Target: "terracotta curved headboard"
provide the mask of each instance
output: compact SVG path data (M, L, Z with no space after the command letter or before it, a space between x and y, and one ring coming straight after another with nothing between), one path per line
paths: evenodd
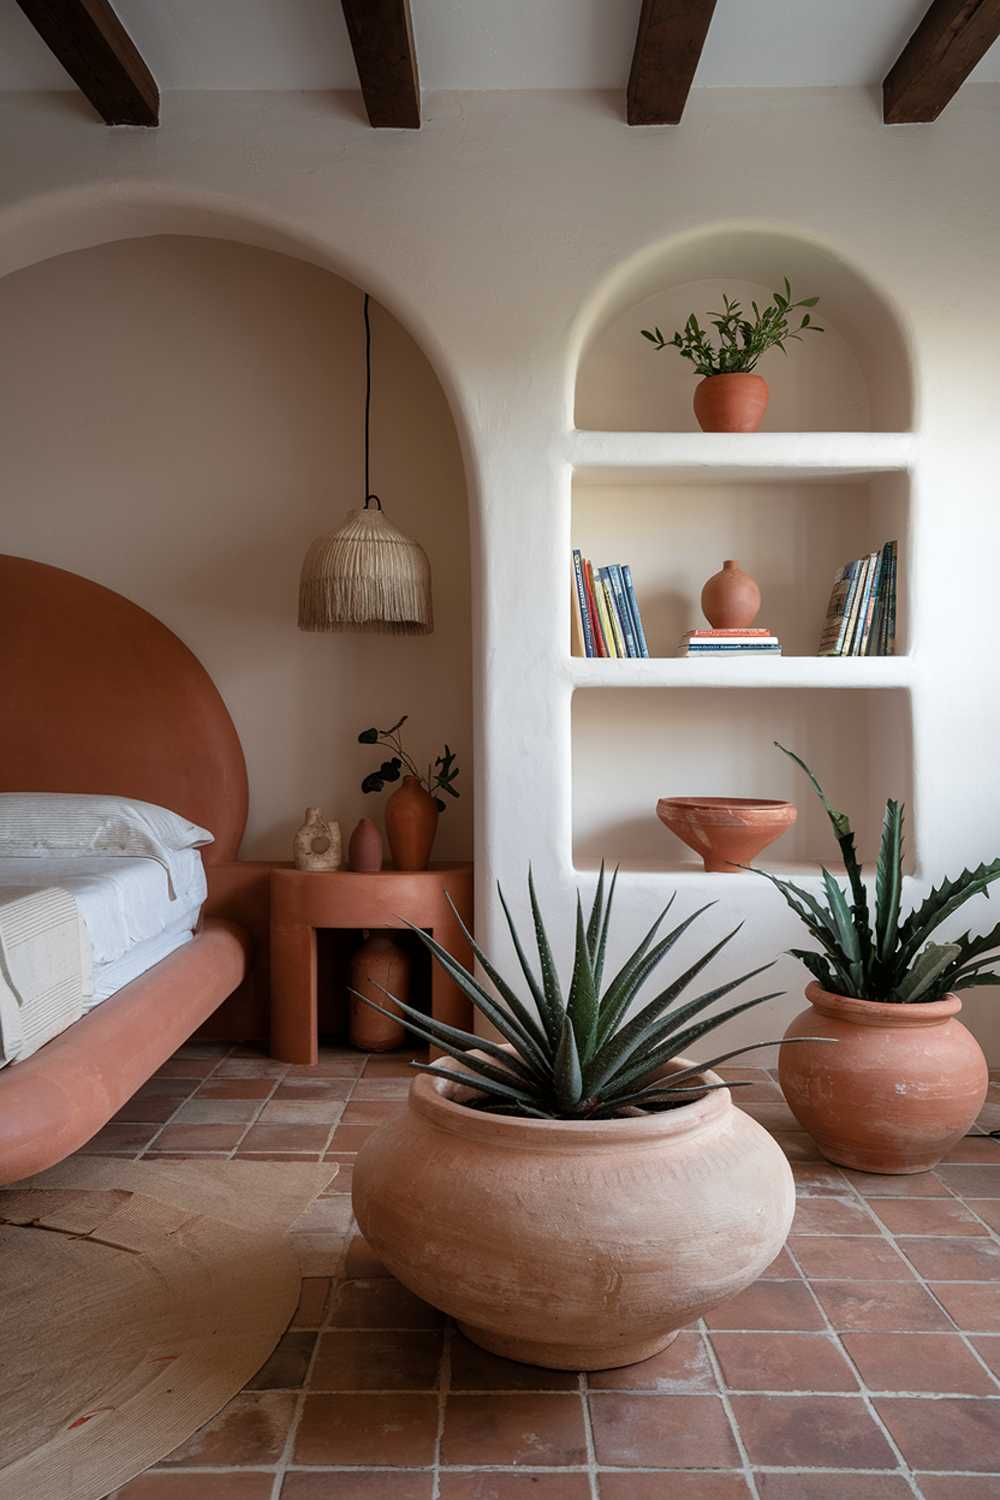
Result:
M203 851L207 865L236 858L249 810L246 767L238 735L220 694L199 660L166 626L131 601L85 578L39 562L0 554L0 791L60 791L131 796L165 806L212 830L216 842Z

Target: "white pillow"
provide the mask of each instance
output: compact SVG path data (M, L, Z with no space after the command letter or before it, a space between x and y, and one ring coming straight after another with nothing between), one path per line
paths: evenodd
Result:
M211 832L164 808L139 800L107 795L56 793L0 793L0 855L18 857L44 857L51 854L149 857L162 864L170 876L170 854L215 842Z

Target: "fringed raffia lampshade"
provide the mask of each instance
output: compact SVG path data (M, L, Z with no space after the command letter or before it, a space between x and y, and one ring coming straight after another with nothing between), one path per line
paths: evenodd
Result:
M431 633L433 625L430 563L423 548L392 525L380 508L369 507L350 511L341 529L313 540L307 552L301 573L299 600L299 628L308 631L358 630L401 634Z
M326 632L347 630L399 634L429 634L433 629L430 564L424 549L389 522L378 497L369 489L372 373L369 297L364 295L366 393L364 417L364 468L365 500L363 508L350 511L340 529L313 540L306 554L300 580L298 624L301 630Z

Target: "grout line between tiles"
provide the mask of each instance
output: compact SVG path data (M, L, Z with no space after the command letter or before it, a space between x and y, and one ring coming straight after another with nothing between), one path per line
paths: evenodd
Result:
M741 1430L731 1403L721 1368L708 1329L702 1319L699 1329L716 1382L725 1412L730 1425L741 1461L743 1475L752 1500L760 1500L758 1488Z
M600 1491L592 1419L589 1403L589 1383L586 1373L580 1372L578 1376L578 1389L580 1397L585 1446L587 1457L588 1489L592 1500L600 1500Z

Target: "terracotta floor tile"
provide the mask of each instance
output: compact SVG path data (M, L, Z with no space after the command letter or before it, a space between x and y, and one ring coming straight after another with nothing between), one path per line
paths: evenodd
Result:
M242 1143L242 1148L247 1151L301 1151L322 1152L326 1144L330 1128L327 1124L257 1124L251 1127Z
M996 1470L1000 1453L1000 1401L943 1398L938 1400L915 1398L878 1397L873 1404L912 1469L946 1470L958 1467L970 1472L992 1472Z
M289 1065L270 1059L251 1059L227 1058L219 1064L214 1074L215 1080L232 1079L281 1079L289 1072Z
M213 1057L217 1060L234 1052L233 1044L227 1041L209 1040L199 1040L195 1039L181 1045L173 1055L179 1058L186 1058L195 1057L208 1058Z
M993 1165L980 1164L976 1165L942 1165L937 1170L943 1182L955 1192L964 1197L991 1198L1000 1198L1000 1164Z
M894 1469L898 1461L860 1398L813 1395L738 1395L730 1399L751 1464L764 1466L838 1468Z
M823 1160L818 1147L812 1137L801 1131L775 1131L774 1138L790 1162L819 1162Z
M912 1268L888 1241L880 1238L837 1236L805 1236L793 1235L790 1240L790 1247L804 1274L811 1280L829 1279L846 1280L907 1280L913 1276Z
M843 1168L844 1175L865 1198L899 1197L948 1197L948 1190L943 1183L934 1173L928 1172L915 1174L889 1175L871 1174Z
M336 1290L330 1315L330 1326L340 1328L391 1328L420 1330L439 1327L444 1321L441 1313L412 1294L392 1278L347 1281Z
M141 1150L148 1145L161 1127L155 1123L112 1121L106 1125L80 1149L80 1155L100 1154L108 1152Z
M196 1096L181 1103L177 1109L174 1122L178 1124L205 1123L247 1123L256 1116L261 1106L260 1100L232 1099L213 1099Z
M184 1097L173 1095L153 1095L140 1097L136 1095L127 1102L112 1118L112 1122L150 1122L163 1123L180 1107L184 1106Z
M178 1100L191 1095L204 1084L199 1079L164 1077L156 1074L137 1090L133 1098L176 1096Z
M407 1077L368 1078L364 1076L358 1081L351 1096L352 1101L362 1101L396 1099L406 1099L414 1075L412 1071Z
M270 1500L274 1476L268 1472L241 1471L226 1473L206 1473L188 1474L172 1471L149 1471L115 1492L116 1500Z
M734 1102L759 1122L770 1132L777 1133L798 1134L801 1130L798 1120L780 1096L774 1102L749 1102L744 1105L743 1090L735 1090L733 1096Z
M825 1335L806 1333L767 1333L717 1332L712 1334L712 1342L726 1385L732 1389L754 1391L804 1391L817 1392L854 1391L858 1389L858 1381L836 1341Z
M894 1199L874 1200L871 1205L879 1218L894 1235L909 1235L981 1236L987 1232L965 1205L956 1198L940 1199Z
M452 1340L450 1354L452 1390L464 1392L480 1392L497 1390L518 1391L577 1391L579 1387L578 1376L573 1372L549 1370L508 1360L487 1351L472 1343L456 1330Z
M849 1194L849 1184L841 1169L825 1162L805 1162L792 1162L792 1170L796 1185L796 1189L798 1197L828 1196L832 1195L845 1196Z
M684 1473L673 1471L661 1474L615 1473L602 1472L600 1478L601 1500L748 1500L750 1493L742 1474L716 1472Z
M827 1196L819 1197L802 1197L798 1199L792 1230L792 1235L870 1235L880 1233L879 1226L871 1214L861 1205L856 1202Z
M186 1079L199 1080L205 1078L215 1070L216 1066L224 1066L213 1059L189 1059L174 1057L165 1062L153 1076L157 1079Z
M232 1079L218 1079L212 1078L200 1085L195 1096L199 1099L234 1100L264 1100L270 1095L274 1086L274 1080L266 1078Z
M273 1095L274 1101L305 1102L345 1101L355 1086L353 1078L307 1078L286 1077L278 1086Z
M397 1467L426 1466L433 1462L438 1424L438 1399L436 1395L403 1393L384 1395L361 1394L307 1395L294 1447L294 1463L307 1466L354 1465Z
M733 1468L740 1463L737 1446L721 1399L710 1395L656 1395L592 1392L589 1399L596 1455L599 1464L624 1467Z
M988 1477L945 1475L934 1476L919 1474L918 1481L923 1500L1000 1500L1000 1478L994 1476Z
M212 1467L274 1465L282 1455L295 1410L297 1397L290 1392L240 1393L213 1418L160 1463L165 1466Z
M986 1222L995 1232L1000 1233L1000 1199L982 1199L967 1197L964 1201L969 1209Z
M343 1115L344 1125L379 1125L388 1120L397 1118L405 1112L405 1100L387 1099L358 1101L355 1095L345 1107Z
M216 1151L232 1150L240 1141L246 1127L243 1123L221 1124L178 1124L165 1126L156 1141L157 1150Z
M338 1122L345 1108L342 1100L299 1100L283 1098L269 1100L264 1106L260 1116L261 1124L283 1124L326 1125L328 1129Z
M885 1392L926 1392L934 1394L1000 1395L1000 1390L957 1334L881 1333L847 1333L843 1335L843 1344L869 1390Z
M343 1273L344 1280L383 1278L391 1275L382 1262L374 1253L362 1235L354 1234L349 1245Z
M349 1198L342 1196L317 1197L295 1222L294 1229L299 1230L337 1230L344 1234L350 1229L352 1221L352 1205Z
M755 1475L760 1500L912 1500L913 1492L906 1480L898 1475L868 1475L797 1473L787 1474L762 1473Z
M348 1152L355 1153L360 1150L377 1126L356 1124L352 1125L340 1123L336 1128L330 1141L329 1149L333 1152Z
M588 1478L586 1474L514 1473L465 1474L443 1471L441 1479L440 1500L590 1500L591 1491Z
M979 1354L1000 1382L1000 1337L995 1336L973 1338L971 1342Z
M239 1160L276 1161L313 1162L319 1162L321 1158L321 1152L265 1152L245 1151L241 1149L235 1154Z
M340 1056L326 1057L321 1055L319 1061L314 1065L289 1065L285 1071L288 1079L302 1078L306 1079L327 1078L358 1078L364 1068L364 1059L359 1057Z
M321 1471L288 1473L284 1480L280 1500L431 1500L433 1493L433 1475L429 1473L393 1473L386 1471L364 1473L357 1470L346 1472Z
M365 1079L387 1078L403 1076L412 1079L413 1071L408 1065L413 1060L424 1062L428 1060L427 1048L412 1050L405 1049L400 1052L370 1055L365 1062L363 1075Z
M335 1230L293 1230L291 1235L292 1245L298 1259L300 1272L303 1277L333 1276L339 1274L347 1245L347 1231Z
M267 1362L244 1389L251 1390L281 1390L300 1389L303 1385L317 1339L316 1333L293 1330L285 1333Z
M316 1328L324 1321L331 1293L332 1283L329 1277L307 1278L302 1281L298 1306L292 1321L292 1327Z
M353 1162L340 1163L340 1169L336 1177L325 1191L337 1195L350 1195L352 1191L353 1173ZM329 1161L333 1159L328 1153L323 1160Z
M801 1273L789 1253L784 1246L762 1274L762 1279L771 1280L801 1279Z
M310 1378L310 1390L324 1392L355 1391L436 1390L440 1371L443 1339L440 1331L411 1332L342 1330L323 1332Z
M642 1362L616 1369L590 1373L587 1378L592 1390L642 1390L663 1394L713 1392L717 1390L717 1384L703 1336L695 1331L682 1330L669 1347L660 1354Z
M931 1284L931 1290L960 1328L966 1331L984 1333L1000 1332L1000 1286L993 1282L979 1283L944 1283Z
M728 1300L706 1315L705 1322L710 1329L763 1330L794 1330L819 1331L824 1328L823 1319L808 1288L800 1281L759 1281L743 1292Z
M865 1282L816 1282L814 1290L832 1326L842 1331L952 1331L952 1324L926 1289L917 1283L876 1281Z
M961 1164L994 1163L1000 1164L1000 1142L987 1135L967 1136L961 1140L949 1151L944 1160L944 1165Z
M923 1277L935 1281L1000 1281L1000 1245L990 1238L926 1238L908 1237L898 1239L897 1244Z
M577 1394L546 1394L530 1393L477 1395L449 1394L445 1414L441 1454L443 1464L553 1466L586 1464L587 1456L582 1404Z

